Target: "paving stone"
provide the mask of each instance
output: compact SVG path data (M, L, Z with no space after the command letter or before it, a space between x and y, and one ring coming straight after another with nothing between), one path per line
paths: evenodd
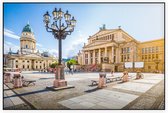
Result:
M11 90L9 90L5 91L5 92L7 96L12 96L16 94Z
M10 97L11 100L14 104L15 105L23 104L24 102L18 97Z
M89 108L89 109L98 110L103 110L104 108L104 110L108 109L103 106L101 106L97 104L96 105Z
M156 100L154 97L150 97L146 96L142 98L137 102L139 103L136 103L131 107L128 109L143 109L143 110L147 109L151 109L152 106ZM148 104L146 104L147 101Z
M126 82L128 83L124 83L116 85L113 87L115 88L127 90L133 91L140 92L144 93L148 90L153 86L155 85L153 84L148 84L138 83L130 82Z
M85 107L81 105L77 104L73 103L75 104L70 104L69 106L65 106L71 109L84 109Z
M126 105L130 102L137 98L139 96L128 94L127 94L120 92L105 90L104 89L88 94L86 94L87 96L88 97L84 99L79 97L86 97L85 95L80 96L75 98L69 99L70 100L75 102L77 102L73 104L79 105L81 105L85 108L82 109L86 109L92 107L90 108L94 109L95 104L101 106L105 107L103 108L114 109L120 109ZM70 106L66 104L61 104L64 105L69 108L71 108ZM80 102L80 103L76 103L78 102Z
M4 83L4 88L5 90L9 89Z
M102 106L107 109L120 109L120 106L119 106L115 104L109 104L105 102L100 102L98 103L97 104L97 105Z
M71 104L76 103L74 101L68 100L63 100L65 101L57 102L63 105L68 106Z
M154 80L148 79L142 79L138 80L134 80L133 82L143 83L147 83L156 84L160 82L161 80L162 79L157 80L159 79L152 79Z
M4 108L14 106L14 105L10 98L6 98L2 101L4 101Z
M95 104L90 102L81 102L78 104L84 106L84 110L85 109L95 106Z

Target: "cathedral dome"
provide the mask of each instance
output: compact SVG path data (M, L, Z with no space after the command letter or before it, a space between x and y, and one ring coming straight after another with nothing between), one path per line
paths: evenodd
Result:
M23 28L22 32L28 32L33 33L33 31L29 24L28 24Z

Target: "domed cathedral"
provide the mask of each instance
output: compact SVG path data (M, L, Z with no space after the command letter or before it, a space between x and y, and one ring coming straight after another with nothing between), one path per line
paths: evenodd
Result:
M23 28L20 40L20 49L22 54L35 53L36 51L36 39L35 39L33 31L29 24L29 23Z
M138 41L122 29L120 25L117 29L107 29L105 25L102 26L98 32L94 34L88 38L88 43L84 43L83 49L82 49L80 53L78 53L78 63L86 67L89 71L93 70L97 70L94 68L100 66L103 72L103 70L108 71L121 72L125 70L124 66L125 62L144 62L144 67L141 71L148 72L152 72L156 70L163 72L164 70L164 38L158 39L159 40L154 40L143 42ZM136 69L129 69L129 71L136 71Z
M5 67L10 68L18 68L24 70L37 70L48 69L51 63L57 61L57 59L52 56L47 52L40 53L39 50L36 50L36 41L33 30L32 29L29 23L23 28L20 39L20 51L19 49L16 53L12 52L12 46L10 49L8 54L4 54L4 63Z

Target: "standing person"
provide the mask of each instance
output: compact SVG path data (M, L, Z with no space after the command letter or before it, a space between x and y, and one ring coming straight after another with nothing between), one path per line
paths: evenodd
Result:
M111 74L113 78L114 75L114 71L112 69Z
M69 72L70 73L73 75L73 68L71 66Z

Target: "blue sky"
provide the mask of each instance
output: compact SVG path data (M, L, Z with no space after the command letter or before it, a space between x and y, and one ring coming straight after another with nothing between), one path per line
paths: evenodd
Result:
M77 21L77 24L73 33L66 38L63 42L63 56L64 58L76 55L82 47L84 42L87 43L88 37L94 34L99 31L99 27L106 23L106 29L114 29L119 27L117 26L121 26L121 28L133 37L139 41L145 41L163 38L164 34L164 4L74 4L69 4L4 4L4 52L8 51L11 46L12 51L16 51L19 47L20 42L19 39L23 28L28 22L28 21L34 32L37 43L37 49L41 51L48 51L52 54L57 56L58 46L58 41L54 39L53 34L46 32L43 21L43 15L47 10L51 14L54 8L61 8L65 12L67 9L71 15L74 16Z

